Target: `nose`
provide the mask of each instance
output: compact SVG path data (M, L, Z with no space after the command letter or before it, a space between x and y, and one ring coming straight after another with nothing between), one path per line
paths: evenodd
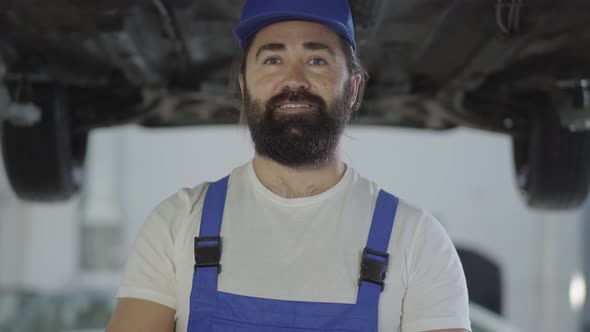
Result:
M308 78L306 74L304 65L300 64L292 64L288 67L283 84L283 88L289 88L293 90L297 90L301 89L308 90L310 89L310 83Z

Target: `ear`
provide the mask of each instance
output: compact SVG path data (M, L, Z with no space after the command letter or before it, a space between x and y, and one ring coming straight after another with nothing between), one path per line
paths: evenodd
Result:
M361 74L357 73L352 76L352 95L350 108L351 107L357 102L358 95L362 78Z
M244 78L243 73L240 73L239 76L239 84L242 97L243 99L244 95Z

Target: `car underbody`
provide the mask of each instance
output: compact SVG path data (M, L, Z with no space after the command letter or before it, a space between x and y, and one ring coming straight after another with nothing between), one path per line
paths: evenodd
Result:
M511 135L514 142L515 167L519 184L529 206L558 209L578 206L585 199L590 181L589 133L590 114L590 2L583 0L550 1L546 0L405 0L393 2L384 0L351 0L359 54L370 75L363 105L354 120L354 124L405 127L439 130L467 127ZM86 136L94 128L134 123L149 127L187 126L238 123L240 99L229 87L229 73L239 45L231 32L239 17L243 1L231 0L202 1L174 0L57 0L50 2L38 0L5 0L0 3L0 90L6 90L5 97L0 93L0 116L4 118L3 152L13 189L24 199L37 200L65 199L79 188L70 177L71 170L83 165ZM51 125L45 124L49 131L58 128L68 132L61 140L68 141L67 154L71 160L47 178L61 176L70 179L58 181L47 191L22 179L24 159L40 149L30 136L46 119L46 113L56 113ZM52 148L58 155L65 142ZM25 154L23 144L32 146ZM63 181L70 182L63 191Z

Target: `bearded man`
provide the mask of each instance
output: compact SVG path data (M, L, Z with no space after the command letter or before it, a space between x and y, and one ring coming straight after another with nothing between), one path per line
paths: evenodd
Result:
M416 208L388 193L343 162L340 147L343 131L360 105L367 77L357 57L353 23L348 0L249 0L234 31L240 43L237 77L243 101L242 117L248 125L255 148L254 158L221 180L182 190L161 203L146 220L126 267L115 312L107 331L288 332L334 331L347 332L441 331L456 332L470 330L467 290L463 270L454 246L440 224L424 210Z

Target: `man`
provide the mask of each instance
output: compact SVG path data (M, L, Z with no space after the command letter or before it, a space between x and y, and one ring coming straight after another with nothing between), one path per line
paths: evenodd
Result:
M234 170L228 178L180 191L160 204L147 219L128 262L118 296L119 301L107 331L233 331L237 332L314 331L382 332L387 331L465 331L470 329L467 291L462 267L452 243L440 225L432 216L390 195L343 163L339 147L342 133L361 101L366 78L357 60L353 24L347 0L248 0L235 31L243 52L238 63L240 89L243 99L243 116L250 129L256 152L253 161Z

